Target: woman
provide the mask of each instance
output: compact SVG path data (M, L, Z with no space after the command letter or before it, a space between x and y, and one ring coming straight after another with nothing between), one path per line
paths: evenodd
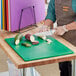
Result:
M43 28L39 29L42 31L44 31L48 30L49 25L50 26L53 26L53 24L57 19L57 25L58 25L56 29L55 27L56 31L55 34L60 36L67 40L68 41L72 44L76 46L76 0L50 0L50 2L48 8L47 15L44 23ZM71 76L71 72L72 70L71 65L71 61L65 61L67 62L63 62L59 63L60 75L63 76Z

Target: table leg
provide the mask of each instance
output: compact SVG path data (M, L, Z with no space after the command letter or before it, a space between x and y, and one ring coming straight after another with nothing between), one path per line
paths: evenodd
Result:
M26 76L26 70L27 69L23 68L23 76Z
M40 75L34 67L25 68L21 69L17 69L10 59L7 60L9 72L9 76L40 76Z
M23 76L40 76L40 75L34 67L30 67L28 68L24 68L23 71Z
M76 60L72 60L72 76L76 76Z

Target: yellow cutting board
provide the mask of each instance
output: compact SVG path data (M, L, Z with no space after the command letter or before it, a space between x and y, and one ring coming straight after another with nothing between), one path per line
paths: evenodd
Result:
M5 30L5 0L2 0L2 9L3 17L2 15L3 19L3 30Z

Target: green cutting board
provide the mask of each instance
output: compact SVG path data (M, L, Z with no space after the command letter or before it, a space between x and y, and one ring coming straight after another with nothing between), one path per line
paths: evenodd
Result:
M52 40L52 43L51 44L47 44L47 42L39 38L37 38L35 39L39 41L39 44L37 45L33 45L30 47L26 47L21 45L21 43L22 43L26 42L24 41L24 37L23 39L20 43L20 44L16 46L14 43L14 38L9 38L4 40L13 48L13 50L25 61L29 61L41 59L54 57L66 55L71 54L75 53L74 52L61 43L55 39L51 37L48 37L48 39ZM30 43L30 42L26 40L26 41Z

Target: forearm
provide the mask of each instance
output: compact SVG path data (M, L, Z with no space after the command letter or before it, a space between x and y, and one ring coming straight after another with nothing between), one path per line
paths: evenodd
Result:
M53 21L49 20L51 19L47 19L44 21L44 25L46 25L50 27L53 27Z
M72 23L66 25L66 28L69 30L76 30L76 22L72 22Z

